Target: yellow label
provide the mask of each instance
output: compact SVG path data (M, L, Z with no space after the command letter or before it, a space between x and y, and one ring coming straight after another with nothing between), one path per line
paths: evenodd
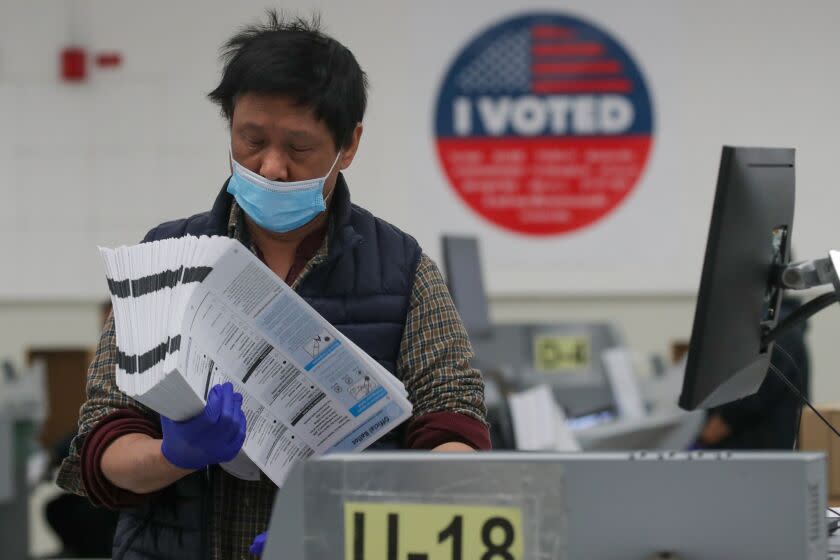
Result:
M523 560L522 516L520 508L503 506L362 502L345 502L344 507L345 537L345 560Z
M537 370L544 372L559 372L584 369L590 365L591 350L589 337L579 336L548 336L544 335L535 337L534 342L534 363Z

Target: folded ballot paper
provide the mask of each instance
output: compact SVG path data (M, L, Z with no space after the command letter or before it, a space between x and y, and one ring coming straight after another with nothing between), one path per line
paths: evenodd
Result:
M298 460L333 451L349 452L362 450L410 416L412 409L403 384L330 324L238 241L224 237L202 236L158 241L114 249L100 248L114 310L118 356L115 380L124 393L159 413L175 420L184 420L202 412L210 387L229 381L243 396L243 411L247 419L247 437L239 456L222 467L245 479L259 478L257 467L279 486Z

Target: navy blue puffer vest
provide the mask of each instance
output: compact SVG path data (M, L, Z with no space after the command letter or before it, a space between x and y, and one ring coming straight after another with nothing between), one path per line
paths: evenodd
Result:
M325 318L396 376L396 363L415 275L421 254L420 247L414 238L350 202L349 191L340 174L334 192L327 261L311 270L298 286L298 293ZM143 242L194 235L226 235L232 198L223 188L210 212L197 215L187 219L164 223L149 232Z
M328 240L328 257L325 262L313 268L298 286L298 293L326 319L394 375L414 280L421 253L418 243L410 236L350 202L349 191L343 178L339 175L333 199ZM207 483L201 471L178 481L169 493L177 496L176 503L157 504L151 503L138 510L122 512L115 537L114 557L127 560L161 558L206 559L206 536L202 530L207 524ZM187 218L161 224L147 234L143 242L194 235L226 235L232 199L223 187L210 211ZM399 448L403 431L398 428L378 442L374 448Z

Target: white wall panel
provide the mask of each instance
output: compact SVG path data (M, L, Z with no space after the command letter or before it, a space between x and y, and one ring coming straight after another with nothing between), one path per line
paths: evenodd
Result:
M473 233L482 237L490 292L501 294L693 293L697 286L721 144L790 145L798 148L798 208L794 242L801 256L819 256L833 242L833 210L840 201L834 169L840 74L831 71L840 41L832 26L840 17L840 4L823 0L804 4L778 1L706 2L575 0L558 5L500 0L400 2L284 2L285 8L306 14L319 7L326 29L353 49L371 80L370 105L358 159L347 173L354 199L416 236L427 251L436 257L441 232ZM227 174L225 123L205 97L219 78L218 46L242 24L258 20L269 1L204 2L127 1L29 2L8 0L0 5L0 163L5 163L0 185L6 208L0 211L0 235L16 239L4 257L21 273L0 283L0 297L99 298L101 270L90 254L96 244L132 242L158 222L208 209ZM537 238L501 231L463 205L450 188L437 160L432 124L434 105L442 77L456 54L476 34L505 17L541 9L579 16L611 32L634 56L647 80L656 113L653 151L640 184L617 210L601 222L572 234ZM124 64L114 69L90 68L87 82L67 85L58 79L58 50L73 40L93 51L120 51ZM30 255L51 245L71 264L60 282L39 282L52 270L45 260Z

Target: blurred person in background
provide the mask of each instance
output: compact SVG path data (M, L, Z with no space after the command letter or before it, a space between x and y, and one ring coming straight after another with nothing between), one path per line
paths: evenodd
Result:
M457 451L490 448L481 375L469 366L472 355L469 340L438 269L412 237L350 202L350 190L340 171L350 166L359 146L366 103L366 78L350 50L320 31L316 21L284 21L270 11L267 24L247 27L226 43L223 77L209 98L220 105L230 127L230 175L209 212L163 224L150 231L144 241L194 235L226 235L240 241L326 318L404 383L415 412L410 420L377 442L378 447ZM204 413L181 423L159 416L121 393L114 382L117 353L113 316L105 328L88 374L87 401L81 411L78 432L59 474L59 486L121 512L112 550L115 558L229 559L259 552L268 523L276 487L265 477L258 481L242 481L216 466L235 457L244 439L245 425L240 396L227 384L212 389Z
M117 523L117 513L111 510L95 506L86 498L70 493L62 493L45 504L45 517L49 525L61 542L62 550L55 556L62 558L101 558L110 556L113 538ZM76 436L75 432L67 434L51 451L50 460L52 468L58 467L70 454L72 439ZM109 300L101 306L101 322L104 327L111 313L111 304Z
M747 450L792 450L797 439L801 414L801 401L772 371L768 371L766 378L756 393L745 398L710 409L707 420L698 438L697 447L712 449ZM809 387L809 360L805 340L808 325L804 322L795 328L781 335L772 350L771 363L807 398ZM801 301L786 297L782 302L780 317L784 318L799 306Z

